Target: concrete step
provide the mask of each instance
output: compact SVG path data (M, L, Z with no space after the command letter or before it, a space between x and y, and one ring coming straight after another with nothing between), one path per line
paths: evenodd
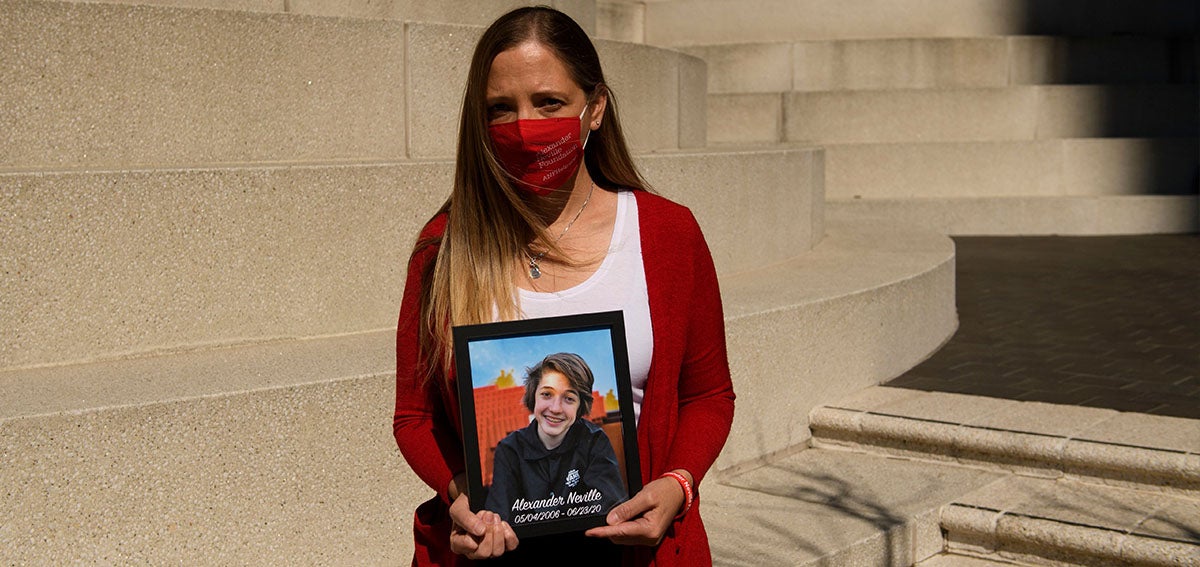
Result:
M869 0L848 4L835 0L669 0L640 2L645 41L652 44L674 46L777 41L914 37L936 37L941 38L1021 35L1071 35L1094 36L1141 34L1169 36L1195 34L1196 4L1187 0L1156 0L1134 4L1117 0L1070 0L1044 6L1021 0L926 0L899 3L886 0ZM602 20L608 11L601 8L597 28L602 33L617 26Z
M1143 565L1166 566L1191 565L1200 560L1200 499L1182 497L1142 490L1132 490L1061 479L1057 480L1012 476L959 498L941 510L941 524L949 551L1039 563L1052 561L1083 565Z
M719 274L732 275L787 261L813 248L825 237L824 220L824 154L822 148L797 146L749 150L697 150L674 152L660 152L636 156L638 166L654 190L679 202L687 204L703 228Z
M876 386L811 412L810 421L816 446L841 447L993 468L1053 479L1083 480L1177 494L1193 499L1200 495L1200 420L1118 412L1114 410L1019 401Z
M6 394L0 416L0 484L7 494L0 502L0 563L18 565L108 564L309 564L400 563L412 555L411 538L396 535L409 532L413 508L431 494L401 460L388 426L394 400L394 332L383 332L308 341L298 341L0 374Z
M1027 141L852 144L830 144L825 146L826 194L830 200L927 198L1038 197L1076 197L1159 195L1194 195L1196 190L1197 138L1155 139L1108 139L1062 139Z
M977 567L1000 565L1190 565L1200 552L1200 493L1192 489L1200 476L1200 421L884 387L872 387L812 412L813 447L776 455L759 468L721 476L718 483L709 482L704 492L703 507L717 564L952 566ZM1181 477L1171 464L1191 468Z
M370 165L254 166L165 170L76 171L0 174L0 268L1 324L8 330L0 336L0 368L60 363L201 346L365 331L393 326L412 238L447 196L452 178L451 161L405 161ZM706 231L719 272L731 273L780 262L812 247L822 236L823 175L821 151L810 147L754 152L719 151L662 153L639 158L649 180L664 193L692 206ZM744 183L742 199L730 201L730 179Z
M990 557L986 558L956 553L945 553L940 553L922 561L916 563L914 567L1010 567L1016 565L1027 565L1023 563Z
M831 221L842 219L869 219L919 226L953 236L980 235L1002 236L1045 235L1189 234L1200 231L1200 218L1195 212L1200 209L1200 198L1194 195L1144 195L1140 196L1076 196L925 198L850 199L830 200L825 205L826 217Z
M987 565L999 563L1074 565L1188 565L1200 556L1200 421L1076 406L1068 406L877 386L813 411L810 417L815 448L847 450L977 468L1004 473L1002 478L957 497L940 509L940 527L947 543L942 557L916 558L920 565Z
M810 437L808 414L814 408L903 373L939 347L957 327L953 290L954 258L952 241L937 233L873 219L826 223L824 239L814 248L782 263L721 278L730 358L739 397L733 432L717 468L737 470L739 466L807 443Z
M471 52L482 27L222 10L16 0L6 3L0 25L0 101L0 171L69 168L188 167L234 163L299 163L453 157L462 90ZM628 106L624 122L632 147L645 151L705 146L704 64L693 57L651 46L598 42L617 96L639 102Z
M996 87L1039 84L1159 84L1196 82L1195 49L1194 40L1156 37L1109 37L1099 38L1024 36L998 37L867 39L707 45L684 47L680 51L699 57L708 64L708 93L774 93L792 91L819 91L969 87Z
M822 450L804 450L792 456L718 483L710 480L702 489L701 506L716 565L741 566L776 565L846 567L873 565L893 567L909 566L941 552L944 546L939 526L939 510L945 505L1003 477L997 473L972 468L891 458L875 455Z
M528 4L519 0L441 0L434 2L423 0L342 0L338 2L313 0L106 0L106 3L152 6L198 8L218 10L298 14L350 18L362 18L485 26L507 11ZM593 0L547 0L544 4L552 6L570 15L590 34L594 32L596 6ZM90 0L63 0L73 2L86 2Z
M1027 86L992 88L867 90L858 91L792 92L769 94L713 94L708 96L708 140L714 144L795 142L825 144L919 142L1040 140L1062 138L1195 137L1197 133L1196 85L1177 86Z

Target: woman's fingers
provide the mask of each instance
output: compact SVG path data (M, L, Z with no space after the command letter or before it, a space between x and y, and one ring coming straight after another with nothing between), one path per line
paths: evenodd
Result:
M516 535L510 524L506 522L502 522L501 525L503 537L505 544L505 551L513 551L519 544L519 539Z
M455 510L457 500L451 507L451 515L454 522L450 538L451 549L454 553L466 556L471 559L485 559L499 556L517 547L519 541L510 525L502 521L496 513L484 510L476 513L471 513L468 506L465 515L461 509ZM470 525L477 529L473 532L463 526Z
M471 511L468 498L464 495L459 495L451 505L449 510L452 522L457 526L463 529L463 531L477 537L482 537L486 526L480 519L479 515Z
M644 490L636 494L635 497L613 508L607 516L606 520L610 526L615 525L632 520L655 508L650 495Z
M606 537L619 544L632 545L655 545L662 539L682 504L683 496L674 480L670 479L659 479L647 484L635 497L611 510L606 520L609 525L587 530L586 535L594 537Z
M465 532L461 527L456 525L452 529L450 537L450 547L453 552L460 555L471 556L478 550L479 543L476 537Z

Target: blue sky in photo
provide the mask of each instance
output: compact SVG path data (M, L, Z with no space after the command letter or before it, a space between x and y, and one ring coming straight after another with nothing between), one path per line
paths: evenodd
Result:
M502 369L513 371L515 385L523 384L526 368L534 365L550 354L568 352L577 354L585 360L591 369L595 378L594 389L605 395L610 389L617 394L616 379L612 351L611 332L606 329L545 334L529 336L470 340L468 347L471 365L472 383L474 388L492 384Z

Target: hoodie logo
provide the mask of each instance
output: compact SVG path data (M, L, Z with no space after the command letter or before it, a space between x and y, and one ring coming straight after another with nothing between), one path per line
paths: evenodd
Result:
M566 479L566 487L572 488L576 486L580 478L580 475L577 469L573 469L568 472Z

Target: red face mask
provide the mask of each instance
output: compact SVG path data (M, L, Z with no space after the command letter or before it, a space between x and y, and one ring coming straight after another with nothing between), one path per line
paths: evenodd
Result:
M588 110L586 105L579 118L524 119L489 126L489 133L496 156L518 186L541 196L547 195L567 182L578 169L582 161L586 140L581 144L579 140L582 116Z

